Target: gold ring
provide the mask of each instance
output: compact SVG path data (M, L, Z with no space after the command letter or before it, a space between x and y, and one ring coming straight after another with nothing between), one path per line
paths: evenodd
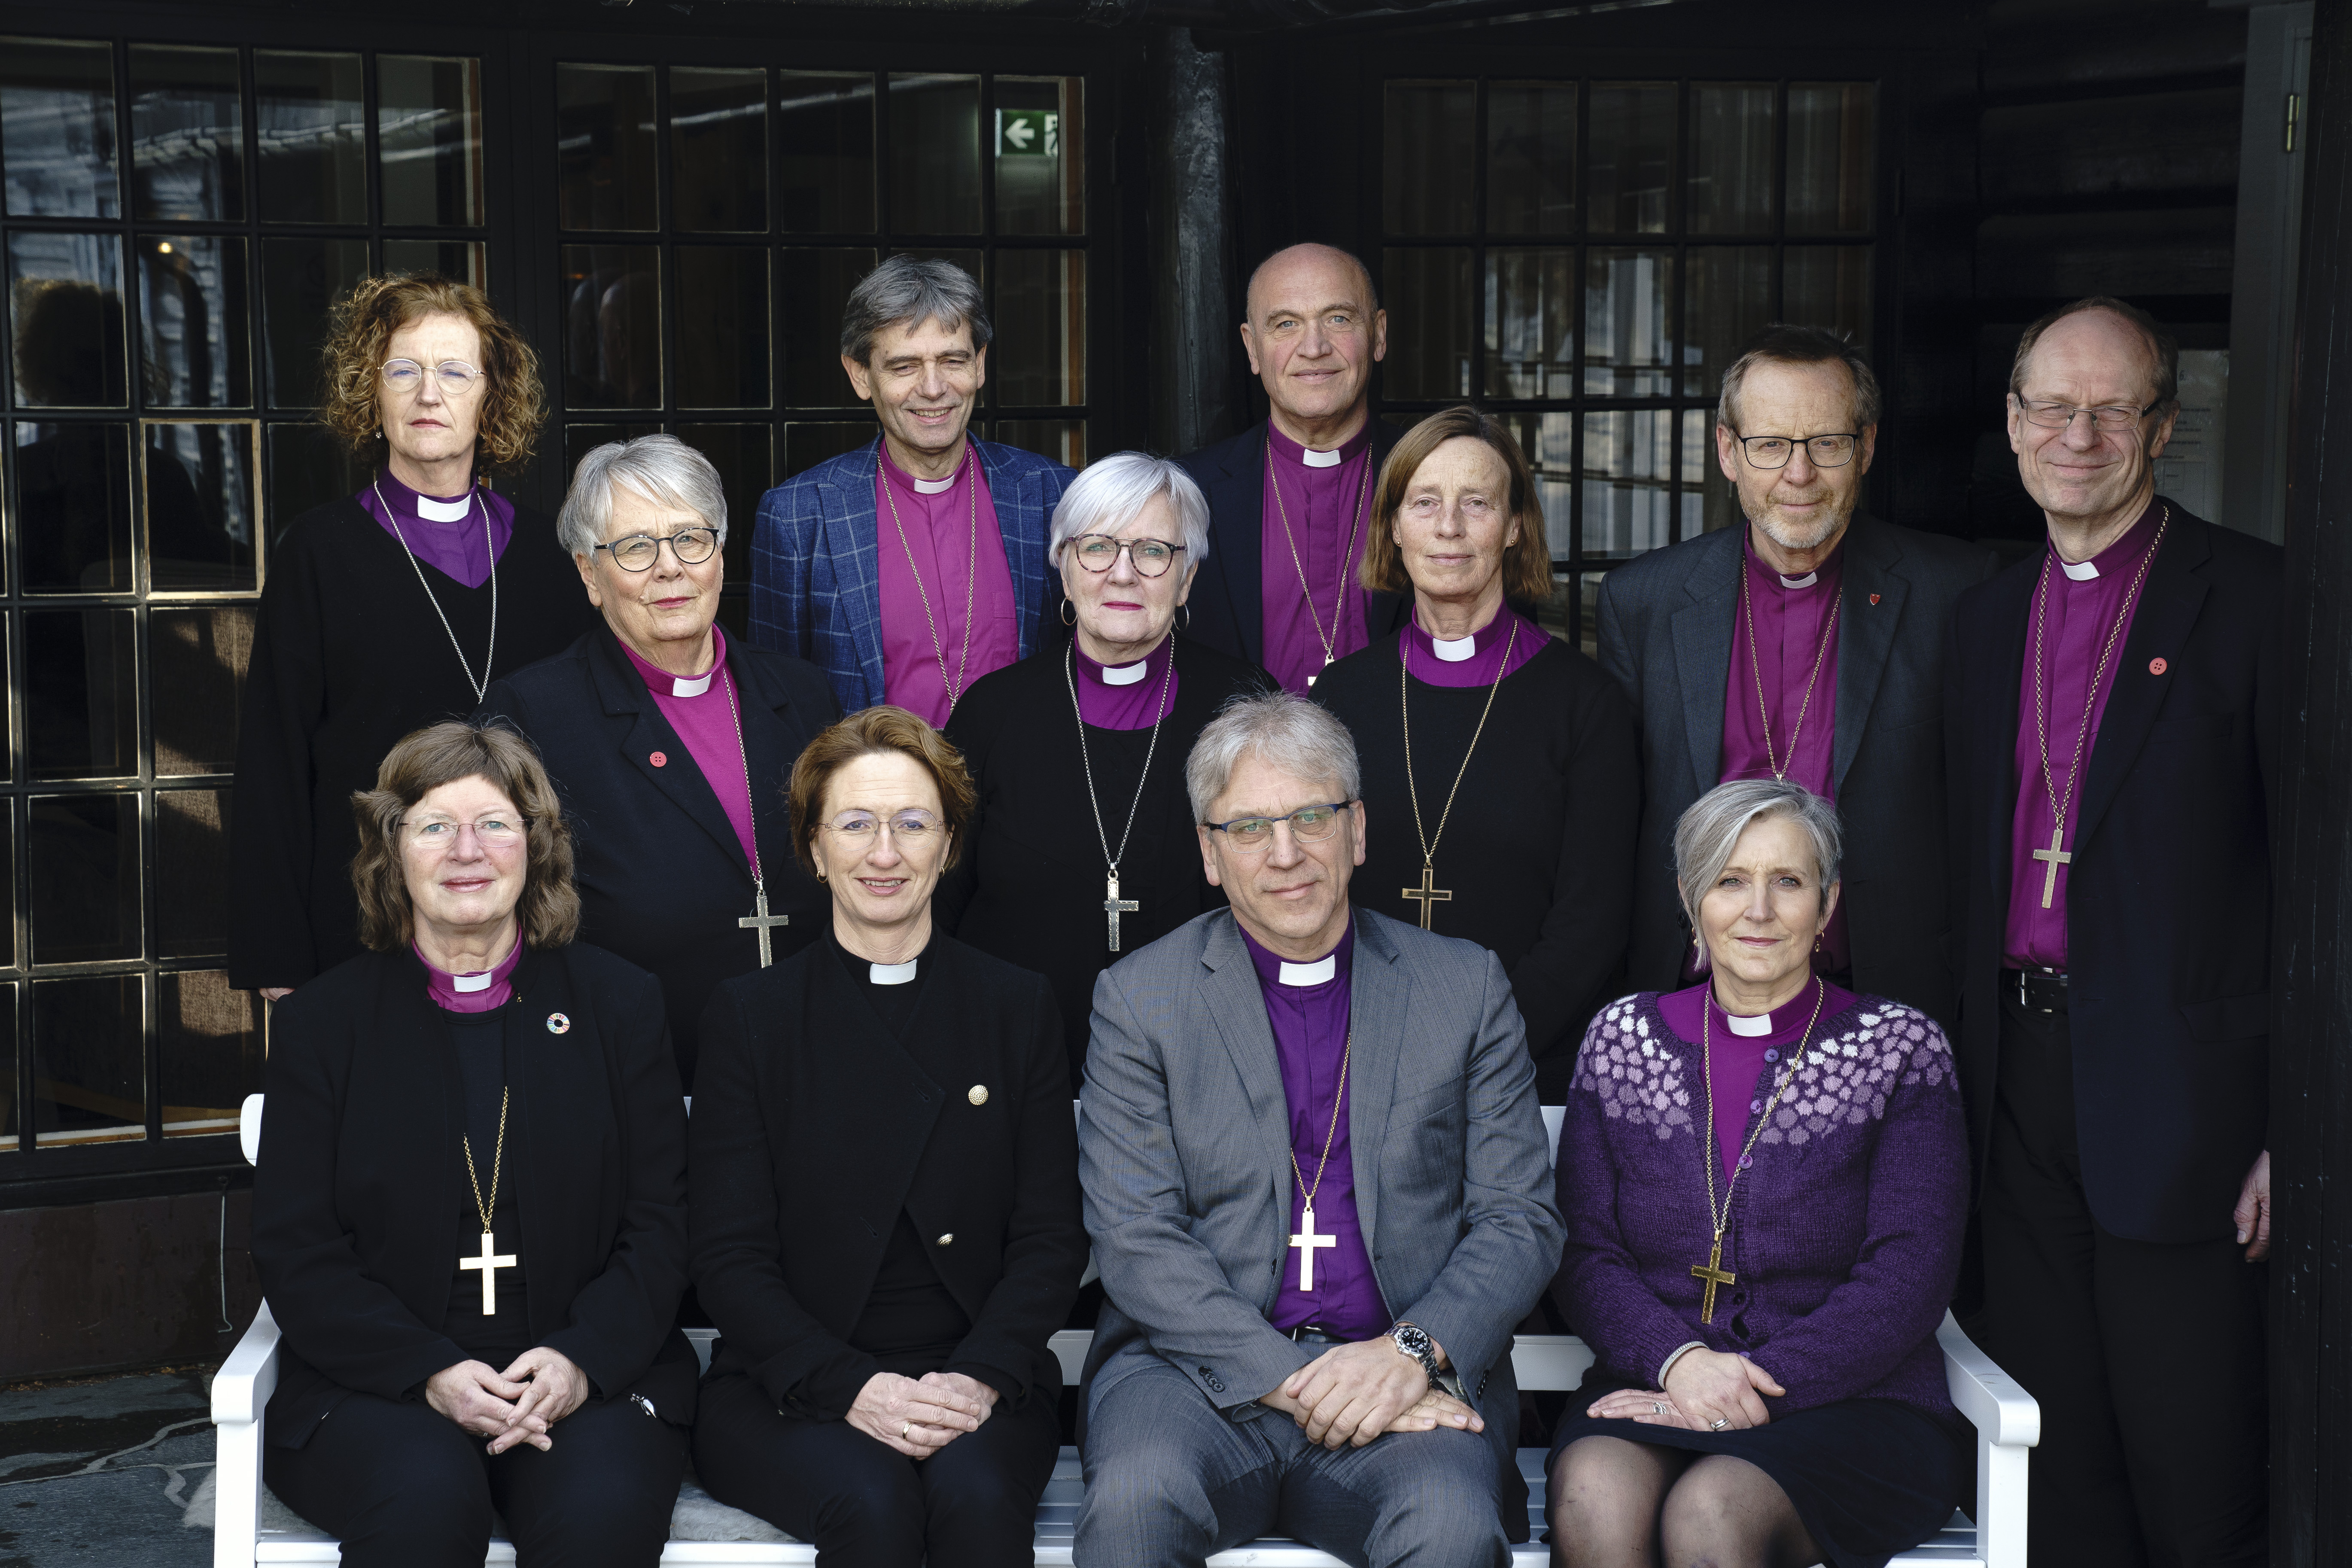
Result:
M902 1441L906 1439L911 1428L911 1419L903 1423L899 1437Z

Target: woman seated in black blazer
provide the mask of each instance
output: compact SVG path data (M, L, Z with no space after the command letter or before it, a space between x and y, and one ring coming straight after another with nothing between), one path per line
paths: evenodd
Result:
M339 1536L346 1568L479 1568L499 1512L524 1564L653 1565L667 1537L697 1389L694 1352L672 1324L686 1278L685 1119L657 984L646 973L572 939L577 920L570 838L552 787L528 743L509 731L445 721L401 740L353 805L362 847L352 867L369 952L345 962L276 1005L253 1215L253 1258L284 1342L278 1384L267 1410L266 1482L294 1510Z
M689 1152L694 1283L720 1335L693 1439L698 1474L711 1494L815 1545L827 1568L909 1568L928 1561L964 1568L1028 1568L1034 1512L1058 1451L1059 1366L1047 1342L1070 1310L1087 1254L1059 1011L1045 980L932 931L930 898L971 818L974 789L959 755L932 727L903 709L880 705L844 719L812 741L793 767L789 794L793 849L833 896L830 929L790 960L719 985L705 1015Z

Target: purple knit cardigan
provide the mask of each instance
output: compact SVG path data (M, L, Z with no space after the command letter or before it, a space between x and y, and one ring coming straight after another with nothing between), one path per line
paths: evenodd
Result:
M1932 1019L1906 1005L1870 996L1817 1025L1803 1064L1754 1147L1754 1163L1739 1179L1722 1262L1738 1279L1719 1290L1713 1324L1700 1323L1701 1283L1689 1270L1708 1258L1711 1237L1701 1146L1706 1115L1699 1042L1678 1037L1662 1018L1655 992L1612 1002L1592 1021L1582 1044L1560 1133L1556 1188L1569 1238L1553 1292L1570 1326L1595 1351L1600 1373L1649 1387L1665 1357L1688 1342L1749 1356L1790 1391L1767 1407L1788 1412L1861 1397L1893 1399L1939 1413L1952 1410L1935 1334L1956 1281L1967 1211L1968 1167L1962 1110L1948 1042ZM1755 1098L1768 1100L1780 1064L1766 1065Z

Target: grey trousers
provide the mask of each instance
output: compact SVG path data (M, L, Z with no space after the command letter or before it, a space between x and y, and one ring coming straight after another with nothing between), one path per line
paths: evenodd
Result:
M1153 1365L1129 1374L1097 1398L1089 1414L1083 1456L1087 1489L1076 1531L1073 1559L1079 1568L1198 1568L1209 1555L1261 1536L1276 1535L1309 1543L1359 1568L1507 1568L1510 1554L1498 1513L1496 1452L1485 1436L1450 1429L1385 1436L1364 1447L1331 1452L1310 1443L1293 1420L1272 1411L1242 1422L1228 1418L1172 1366Z

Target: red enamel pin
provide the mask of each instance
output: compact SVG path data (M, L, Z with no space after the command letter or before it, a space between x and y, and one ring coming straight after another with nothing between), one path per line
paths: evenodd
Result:
M1880 603L1881 599L1881 594L1874 593L1869 595L1869 601L1871 605L1874 605Z
M2152 676L2163 676L2168 668L2168 660L2159 657L2151 660L2147 668Z
M652 765L658 768L666 766L667 760L666 753L660 751L656 751L650 753L649 760Z

